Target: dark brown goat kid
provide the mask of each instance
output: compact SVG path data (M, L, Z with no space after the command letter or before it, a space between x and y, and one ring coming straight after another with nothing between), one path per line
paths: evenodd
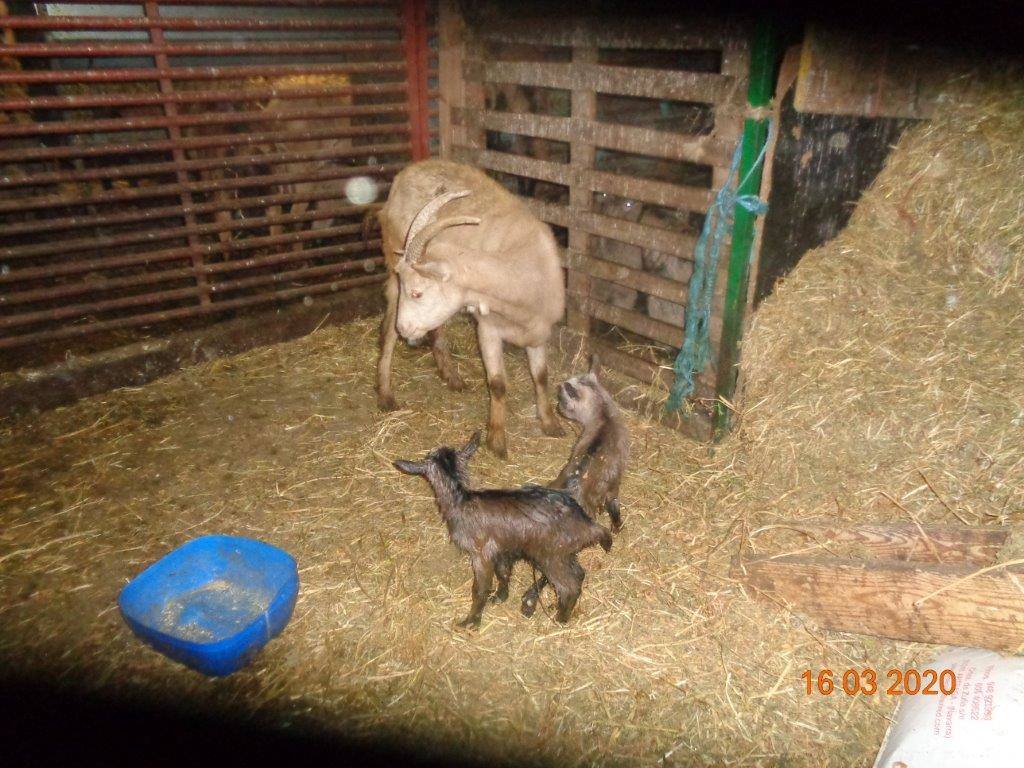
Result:
M492 588L493 577L498 576L498 587L491 601L502 602L508 597L509 581L514 564L521 559L530 562L555 589L558 599L557 621L567 622L580 595L585 573L576 556L583 549L599 544L608 552L613 542L608 530L591 519L568 492L530 485L514 489L472 490L468 488L467 463L479 446L479 431L462 450L442 446L434 450L421 462L395 461L394 466L405 473L424 476L432 486L441 516L448 529L450 540L470 557L474 577L471 611L458 626L477 627Z

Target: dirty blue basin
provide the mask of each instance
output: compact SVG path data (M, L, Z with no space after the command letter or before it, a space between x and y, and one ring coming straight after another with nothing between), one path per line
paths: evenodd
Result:
M296 600L299 582L295 560L285 551L257 540L221 535L210 535L191 540L147 568L123 589L119 598L119 606L126 621L136 635L162 653L207 675L219 676L228 675L250 662L257 652L289 622Z

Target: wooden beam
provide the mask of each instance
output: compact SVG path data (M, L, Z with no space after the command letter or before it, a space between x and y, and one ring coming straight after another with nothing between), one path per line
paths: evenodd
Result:
M973 528L962 526L918 526L911 524L843 526L830 522L792 522L787 526L806 533L816 541L823 543L834 542L860 545L872 558L902 561L932 562L950 564L970 563L981 566L993 563L1008 535L1008 528Z
M741 561L733 572L758 594L799 614L805 615L823 628L917 642L973 646L1018 653L1024 644L1024 569L1016 566L962 580L978 570L975 565L961 566L882 561L863 562L780 557Z
M646 49L695 50L715 50L721 48L732 38L743 34L738 25L725 19L682 19L678 15L669 17L618 18L610 25L605 18L578 17L568 24L564 19L554 25L549 18L496 18L488 20L481 32L481 37L489 42L515 43L535 45L558 46L588 45L597 47Z

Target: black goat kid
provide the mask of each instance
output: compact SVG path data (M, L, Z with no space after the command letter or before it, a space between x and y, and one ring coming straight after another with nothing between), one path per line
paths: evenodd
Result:
M470 557L474 576L472 606L469 614L458 626L477 627L492 588L493 576L498 577L498 588L491 601L501 602L507 599L512 566L521 559L533 564L555 589L558 600L557 621L567 622L581 592L585 573L576 556L583 549L599 544L608 552L613 542L608 530L593 521L567 492L531 485L515 489L471 490L467 488L467 465L479 444L479 431L461 451L446 446L435 449L421 462L397 461L393 465L404 473L424 476L432 486L441 516L448 529L450 540Z

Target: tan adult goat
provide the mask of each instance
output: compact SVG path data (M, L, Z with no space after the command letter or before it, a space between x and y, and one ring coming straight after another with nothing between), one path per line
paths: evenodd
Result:
M557 246L549 228L535 217L520 200L476 168L447 161L429 160L410 165L395 177L387 202L380 212L383 249L389 270L386 287L387 307L382 325L377 390L381 409L396 408L390 382L392 357L398 334L412 341L428 336L440 374L451 389L460 390L463 386L452 363L441 327L460 310L468 310L476 320L478 340L490 391L490 409L487 446L498 455L506 456L504 342L525 348L534 385L538 415L545 435L563 435L554 413L547 386L546 345L553 329L563 316L565 297Z

